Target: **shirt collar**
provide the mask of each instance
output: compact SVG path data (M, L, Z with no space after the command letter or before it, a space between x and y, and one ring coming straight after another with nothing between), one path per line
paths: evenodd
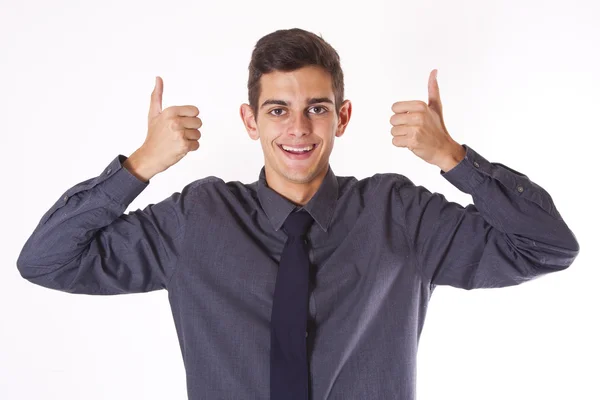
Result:
M314 219L323 231L327 232L335 208L338 196L338 180L329 164L328 170L318 190L304 207L298 207L293 203L269 187L266 180L265 167L263 166L260 172L257 184L258 197L261 205L274 229L278 231L282 226L289 214L297 208L306 210Z

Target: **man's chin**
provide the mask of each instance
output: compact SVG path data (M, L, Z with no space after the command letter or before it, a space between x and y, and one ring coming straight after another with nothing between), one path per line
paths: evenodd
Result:
M279 176L280 176L289 182L292 182L296 184L305 184L310 182L315 179L318 164L313 163L304 165L296 163L289 165L283 162L275 164L277 165L277 169L271 168L271 170L276 170Z
M282 175L284 176L286 180L299 184L303 184L311 182L314 178L314 166L308 166L303 168L287 168L282 171Z

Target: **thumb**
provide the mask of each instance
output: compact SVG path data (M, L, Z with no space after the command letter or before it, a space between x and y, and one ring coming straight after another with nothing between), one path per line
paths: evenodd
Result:
M428 86L429 102L429 107L432 108L443 120L442 110L442 106L437 78L437 69L434 69L430 74Z
M162 104L163 84L162 77L156 76L154 89L151 95L151 99L149 113L148 118L150 119L160 114L162 110Z

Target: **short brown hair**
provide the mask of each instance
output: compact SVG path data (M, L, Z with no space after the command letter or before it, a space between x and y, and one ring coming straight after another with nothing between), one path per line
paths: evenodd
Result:
M249 103L256 121L258 106L258 102L261 90L260 81L261 76L276 70L288 72L310 65L314 65L322 67L330 74L332 82L332 90L334 94L336 115L339 113L344 96L344 80L339 56L336 50L320 36L299 28L294 28L283 30L278 30L264 36L258 40L252 53L251 60L249 65L248 92Z

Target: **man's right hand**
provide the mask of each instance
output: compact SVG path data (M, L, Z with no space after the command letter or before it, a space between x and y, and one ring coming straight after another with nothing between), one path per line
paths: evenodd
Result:
M188 152L197 150L200 146L198 141L201 136L199 129L202 125L202 120L198 118L199 112L198 108L192 105L184 106L171 106L162 111L162 104L163 82L161 77L157 76L154 89L152 93L148 118L148 131L146 139L142 146L129 157L123 165L142 181L147 181L152 177L180 161Z

